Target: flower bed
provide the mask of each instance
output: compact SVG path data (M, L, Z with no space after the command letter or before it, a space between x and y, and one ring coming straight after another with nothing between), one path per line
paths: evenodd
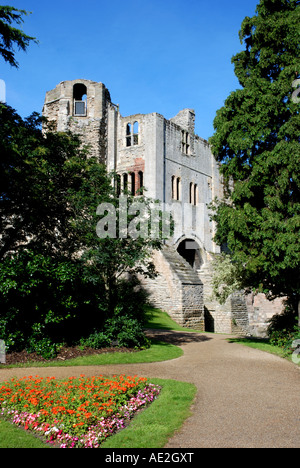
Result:
M47 378L29 376L18 380L14 379L4 383L0 388L0 415L17 425L43 436L47 442L57 444L62 448L98 448L105 439L120 429L125 427L136 412L149 404L159 395L160 387L150 384L147 379L122 375L111 378L100 376L88 378L83 375L78 378L72 377L65 380L57 380L53 377Z

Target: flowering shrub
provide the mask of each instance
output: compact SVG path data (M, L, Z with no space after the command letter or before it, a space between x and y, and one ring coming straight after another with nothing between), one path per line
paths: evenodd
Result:
M137 410L152 402L159 394L161 388L148 382L147 379L121 375L115 376L111 379L100 376L88 378L83 375L78 378L72 377L66 380L57 381L54 377L44 378L30 376L18 380L14 379L4 383L0 388L0 414L17 425L22 426L27 430L32 430L45 437L47 442L56 443L62 448L98 448L105 439L118 430L124 428Z

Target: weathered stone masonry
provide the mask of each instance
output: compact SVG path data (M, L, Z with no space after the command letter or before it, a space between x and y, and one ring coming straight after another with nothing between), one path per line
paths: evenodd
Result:
M207 142L195 134L195 112L191 109L183 109L176 116L169 120L157 113L131 115L124 117L120 114L119 106L112 103L110 94L104 84L82 79L70 81L63 81L46 94L43 112L44 116L54 123L58 131L72 131L80 136L84 144L89 144L90 154L97 157L99 161L106 164L108 171L115 171L118 175L118 184L120 192L126 187L136 196L142 186L146 189L146 193L150 198L160 200L164 207L172 210L175 223L175 231L173 236L160 252L155 252L153 258L159 274L155 281L144 280L144 286L150 293L153 304L167 311L178 323L193 328L218 332L233 333L262 333L265 328L265 322L272 309L269 304L267 315L262 311L267 303L264 297L256 298L258 305L254 306L254 300L241 294L232 295L223 307L211 299L211 261L214 255L220 253L220 247L213 242L215 226L210 220L207 206L216 196L221 197L223 188L218 166Z

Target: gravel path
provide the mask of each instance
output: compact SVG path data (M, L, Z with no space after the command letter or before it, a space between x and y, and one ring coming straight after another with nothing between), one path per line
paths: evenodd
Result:
M234 343L229 343L226 335L202 334L188 332L160 331L152 330L151 334L181 346L185 354L177 359L157 363L104 366L36 368L24 369L0 369L0 381L29 375L50 376L61 378L83 374L89 376L100 374L109 376L122 373L142 376L175 379L194 383L198 390L192 409L193 414L184 424L180 431L171 438L165 448L300 448L300 368L294 364L275 356Z

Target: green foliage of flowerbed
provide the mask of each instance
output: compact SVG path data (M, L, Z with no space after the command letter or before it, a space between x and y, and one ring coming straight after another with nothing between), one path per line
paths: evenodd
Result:
M53 377L44 379L37 376L25 378L4 383L0 389L1 416L15 424L40 435L44 437L46 441L57 445L62 448L98 448L107 437L126 426L136 411L148 405L159 395L160 387L152 384L145 378L122 376L107 378L100 376L88 378L84 376L58 381Z

